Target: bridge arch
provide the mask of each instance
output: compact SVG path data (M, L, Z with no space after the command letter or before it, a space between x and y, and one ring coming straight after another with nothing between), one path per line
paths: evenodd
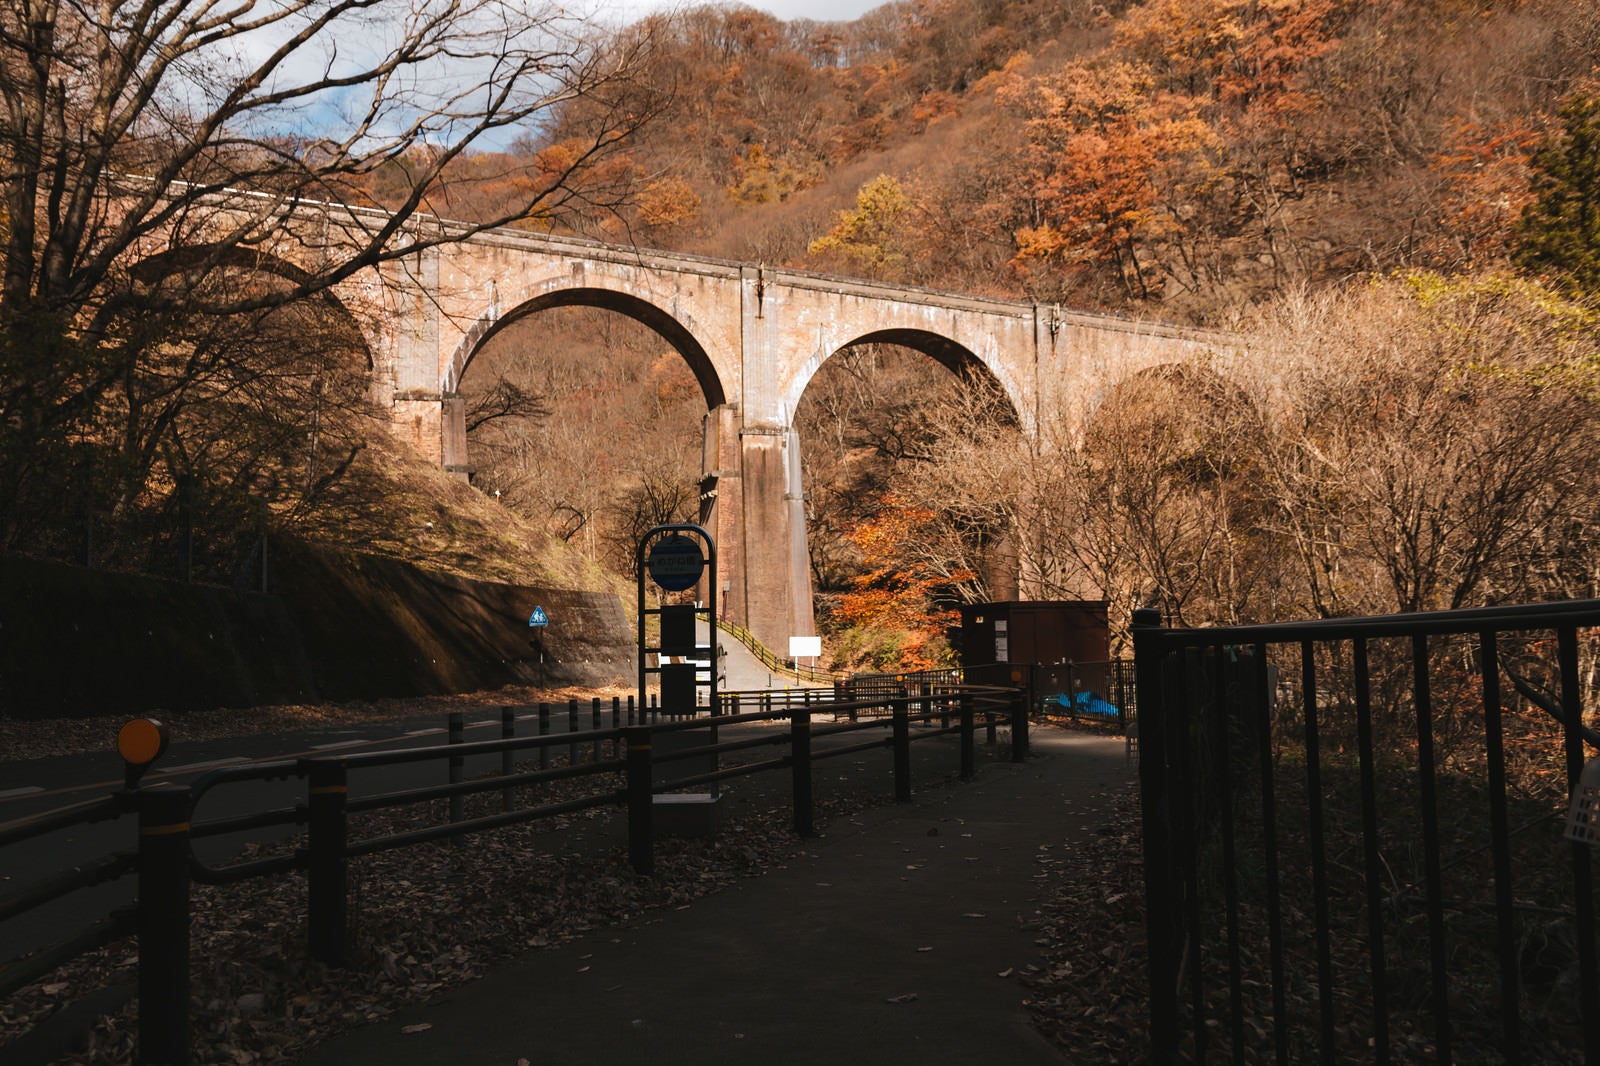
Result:
M966 346L939 333L925 329L887 327L867 330L830 350L819 350L803 363L791 382L783 398L783 410L792 418L807 387L828 360L846 348L872 343L895 345L913 350L929 357L962 379L978 378L994 384L1007 400L1017 424L1030 434L1034 429L1031 408L1005 362L996 357L985 358Z
M728 391L712 357L688 325L650 300L619 289L586 284L575 285L560 279L549 279L522 292L509 309L503 311L497 299L486 308L462 337L452 357L444 391L455 394L473 358L492 337L512 323L545 310L563 307L592 307L622 314L654 330L684 358L699 384L709 410L727 403Z
M225 269L276 279L296 286L312 280L312 274L294 262L263 251L219 244L201 244L169 248L144 257L131 265L129 273L136 281L153 289L175 276L198 270L207 272ZM350 283L317 290L312 299L333 311L359 337L368 373L374 369L378 345L368 323L354 310L365 301L364 293ZM283 307L292 306L292 300Z

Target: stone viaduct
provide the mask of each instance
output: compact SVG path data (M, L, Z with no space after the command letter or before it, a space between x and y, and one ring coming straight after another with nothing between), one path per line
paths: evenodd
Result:
M795 406L829 355L859 343L899 344L927 355L959 375L989 378L1003 388L1024 431L1035 432L1046 412L1085 411L1118 379L1204 349L1215 339L1168 327L1032 304L933 291L509 229L481 230L450 238L451 222L422 218L410 223L436 230L421 250L357 273L333 292L365 334L371 357L371 399L390 414L395 435L448 471L467 476L466 412L459 388L479 350L510 322L557 306L599 306L645 323L686 360L706 397L706 436L702 464L702 514L717 547L719 608L781 654L790 636L814 634ZM339 254L339 246L362 241L387 214L381 211L301 203L274 256L292 273L294 261ZM270 198L238 191L247 208L218 203L218 219L257 218L276 208ZM145 252L151 259L180 253L187 240L153 233Z
M461 385L483 345L515 319L553 307L587 305L625 314L652 328L687 361L707 403L702 490L711 507L705 521L716 542L723 615L745 626L782 655L789 636L814 633L799 454L792 418L808 382L829 357L850 345L880 341L919 350L958 374L986 376L1001 385L1025 431L1036 431L1043 411L1089 405L1106 383L1202 349L1208 340L1191 332L1112 317L1069 312L1050 306L952 294L507 229L488 231L387 264L344 297L382 310L363 316L373 360L372 398L392 413L394 433L426 457L465 478L468 460Z

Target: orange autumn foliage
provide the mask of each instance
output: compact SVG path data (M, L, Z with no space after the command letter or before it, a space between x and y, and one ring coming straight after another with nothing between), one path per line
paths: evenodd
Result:
M857 525L848 536L860 551L867 571L851 580L851 590L838 596L837 617L847 627L902 632L897 669L926 669L937 666L938 645L947 629L959 623L959 611L952 606L951 587L974 577L969 571L944 571L920 547L931 541L935 512L909 504L893 494L886 496L878 513Z

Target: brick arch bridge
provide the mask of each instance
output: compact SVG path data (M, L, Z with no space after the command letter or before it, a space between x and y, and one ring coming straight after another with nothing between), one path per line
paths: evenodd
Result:
M792 417L807 384L826 360L849 345L874 341L916 348L955 371L989 376L1002 387L1025 431L1035 431L1042 411L1074 407L1109 380L1194 353L1215 341L1192 332L1112 317L1066 312L1057 307L953 294L510 230L496 229L380 267L376 294L371 277L359 283L387 311L367 319L373 358L372 398L392 412L394 433L447 470L467 476L467 446L460 384L481 346L509 321L555 306L589 305L626 314L655 329L690 365L707 400L702 486L711 505L705 520L716 539L724 614L782 653L790 636L814 633L799 457Z

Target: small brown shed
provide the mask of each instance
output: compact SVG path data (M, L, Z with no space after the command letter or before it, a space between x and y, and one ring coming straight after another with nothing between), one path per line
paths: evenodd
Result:
M1078 601L1013 601L965 605L961 608L962 622L960 641L961 661L969 679L978 683L1012 683L1012 668L1077 664L1103 664L1111 657L1106 600ZM1091 687L1104 675L1103 668L1095 678L1079 673L1083 682Z

